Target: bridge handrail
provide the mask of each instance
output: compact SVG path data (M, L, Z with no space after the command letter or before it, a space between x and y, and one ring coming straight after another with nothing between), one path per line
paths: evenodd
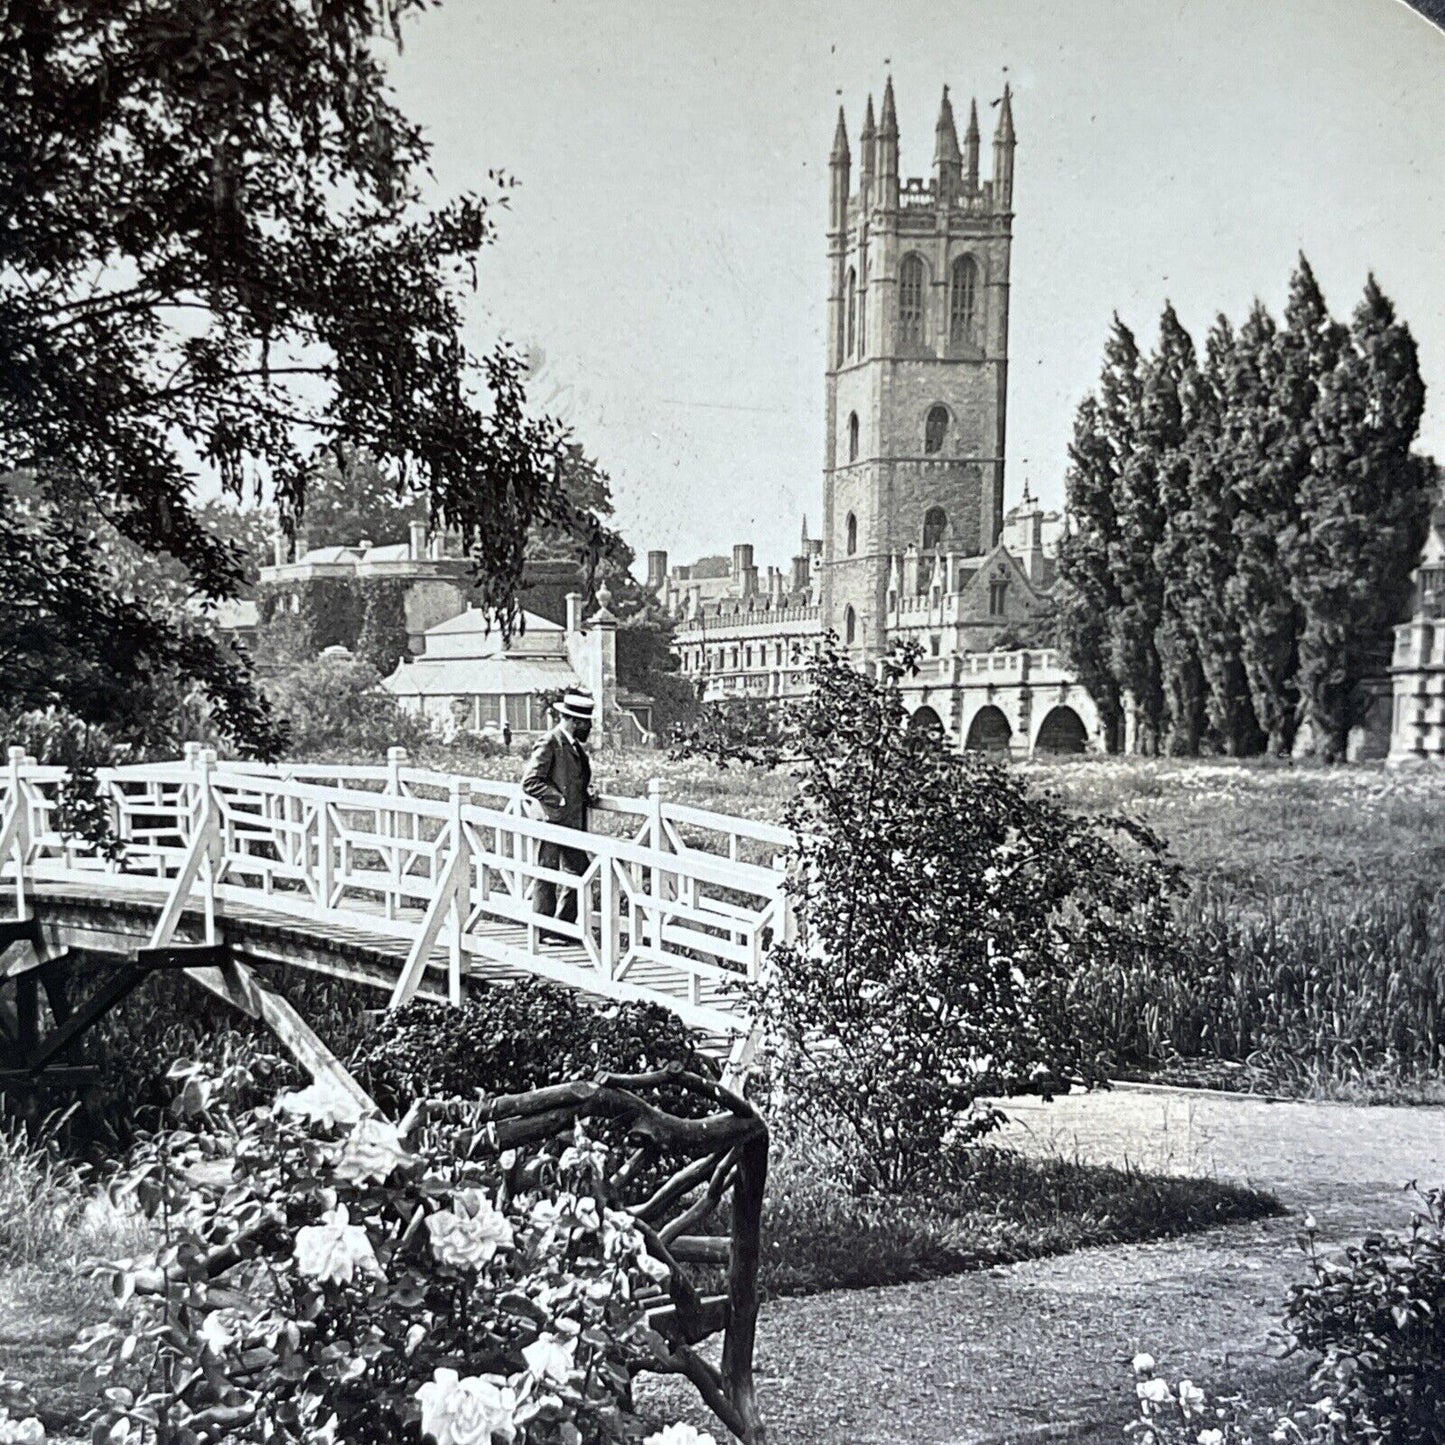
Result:
M599 811L624 821L623 832L577 831L529 816L517 785L482 779L472 779L404 766L398 749L383 767L314 764L282 767L226 762L191 746L185 760L98 769L122 851L115 857L56 827L65 768L39 766L15 748L0 778L0 878L13 892L21 918L36 883L67 884L164 901L159 933L173 928L187 908L204 911L207 942L216 941L216 912L234 901L325 926L335 924L405 941L409 951L391 990L393 1007L415 994L439 950L447 952L447 996L457 1003L472 959L541 974L605 996L660 1002L697 1027L750 1043L753 1027L736 985L757 981L770 943L794 936L793 904L787 884L788 829L667 802L654 782L646 799L610 798ZM536 911L535 888L540 882L574 888L579 906L575 923ZM573 850L587 861L581 877L542 861L545 843ZM539 952L539 936L559 933L572 951L566 960ZM763 862L740 854L761 848Z
M473 794L486 793L520 802L523 796L520 783L466 774L457 774L404 766L394 773L387 765L284 764L278 765L227 761L217 765L220 769L310 780L342 779L384 783L397 779L407 787L434 787L446 793L457 776L465 777ZM790 847L795 837L787 827L664 800L662 810L665 819L783 849ZM642 818L650 814L651 800L604 792L594 809L600 813ZM145 767L165 769L176 764L152 764Z

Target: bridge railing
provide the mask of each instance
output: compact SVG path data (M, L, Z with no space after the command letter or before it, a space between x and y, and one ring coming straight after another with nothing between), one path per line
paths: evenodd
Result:
M749 1025L744 986L757 981L770 945L794 934L785 860L792 836L783 828L669 803L655 782L645 799L606 797L593 812L594 831L577 832L529 817L518 785L413 769L399 749L379 766L288 765L277 767L219 761L192 745L183 761L100 769L97 782L111 813L115 845L111 851L88 846L60 828L65 769L39 766L12 748L0 806L0 875L24 917L37 889L64 887L161 898L169 912L203 911L208 942L217 936L217 915L247 908L402 941L408 946L391 987L392 1005L437 988L434 971L445 962L446 996L459 1001L465 976L489 965L538 974L603 996L657 1001L713 1035L747 1036ZM543 915L535 906L536 885L547 882L577 891L576 921ZM545 843L580 851L587 865L580 876L542 864ZM548 948L543 934L561 935L562 945Z

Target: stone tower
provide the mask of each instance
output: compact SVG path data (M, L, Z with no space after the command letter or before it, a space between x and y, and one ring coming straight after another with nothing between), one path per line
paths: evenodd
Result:
M890 77L877 123L870 95L862 130L856 192L845 120L841 108L830 161L828 361L822 586L823 621L862 659L883 651L886 596L895 558L913 544L921 555L982 553L992 547L1002 527L1009 284L1015 134L1008 88L999 105L991 179L980 180L978 108L973 104L961 149L947 88L942 93L931 179L900 179L898 126Z

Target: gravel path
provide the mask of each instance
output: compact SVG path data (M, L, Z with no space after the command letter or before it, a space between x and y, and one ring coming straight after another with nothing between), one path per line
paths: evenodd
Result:
M1180 1240L1101 1249L918 1285L844 1292L773 1303L763 1309L758 1356L760 1400L774 1445L989 1445L1044 1440L1121 1442L1120 1426L1133 1412L1128 1362L1139 1349L1152 1352L1165 1370L1220 1387L1270 1381L1283 1392L1297 1387L1303 1373L1299 1360L1280 1360L1279 1314L1290 1285L1304 1273L1295 1244L1301 1212L1312 1211L1327 1242L1343 1243L1372 1227L1407 1225L1410 1211L1400 1184L1445 1182L1445 1108L1375 1108L1284 1102L1126 1086L1105 1094L1010 1102L1006 1143L1021 1150L1181 1174L1212 1175L1269 1189L1298 1214L1292 1218L1227 1227ZM715 1429L670 1381L648 1392L670 1414Z

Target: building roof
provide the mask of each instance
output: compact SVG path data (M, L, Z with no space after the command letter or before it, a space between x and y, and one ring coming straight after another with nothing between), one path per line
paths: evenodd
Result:
M397 696L435 696L516 695L581 686L581 681L567 662L561 659L488 657L484 658L419 658L410 663L404 663L381 684Z
M482 608L471 608L428 629L425 636L443 636L473 634L494 635L500 636L500 630L494 620L490 622L486 613ZM518 630L527 634L540 633L562 633L565 628L551 620L533 612L523 611L521 615L522 626Z
M217 602L212 615L215 625L223 631L234 631L258 628L260 621L259 610L255 601L248 599L227 599Z

